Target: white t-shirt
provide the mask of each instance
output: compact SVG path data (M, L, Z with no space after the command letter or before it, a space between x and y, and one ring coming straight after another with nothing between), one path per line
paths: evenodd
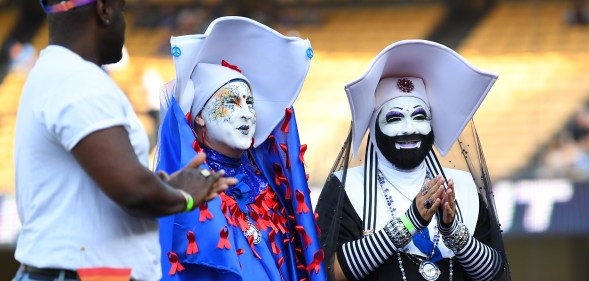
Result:
M81 139L98 130L122 125L128 132L132 146L140 162L147 167L149 143L147 136L128 99L116 84L101 68L63 47L51 45L42 51L25 84L18 109L14 152L16 172L16 193L19 216L23 226L17 241L15 257L21 263L41 268L57 268L73 270L78 268L99 267L132 268L132 277L139 280L159 280L161 276L157 220L153 218L141 218L130 215L104 194L99 187L82 168L70 152Z

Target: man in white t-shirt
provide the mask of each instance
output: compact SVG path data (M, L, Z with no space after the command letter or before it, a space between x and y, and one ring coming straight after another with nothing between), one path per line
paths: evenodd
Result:
M100 272L105 276L123 275L135 280L159 280L161 276L157 217L191 210L237 182L232 178L222 178L223 172L214 173L198 168L205 161L201 154L182 170L169 176L163 172L157 176L147 169L149 144L147 136L126 96L99 66L120 61L125 31L124 0L74 0L58 3L62 0L41 1L48 15L50 44L43 50L24 87L18 109L14 152L16 171L16 190L18 209L23 228L18 238L15 257L22 265L14 280L76 280L85 272Z

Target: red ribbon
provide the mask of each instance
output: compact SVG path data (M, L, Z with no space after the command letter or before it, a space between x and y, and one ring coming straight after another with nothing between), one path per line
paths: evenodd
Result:
M229 233L228 228L229 227L225 226L221 229L220 234L220 239L218 243L217 248L221 249L225 248L226 249L230 249L231 247L231 246L228 239Z
M239 248L240 249L237 249L236 253L238 256L239 257L240 255L244 254L245 251L243 249ZM240 268L242 268L242 265L240 261L239 262Z
M308 213L310 210L305 201L305 197L303 193L301 191L297 190L296 191L297 208L297 212L298 214L303 213Z
M186 252L187 255L191 254L195 254L198 253L199 250L197 245L196 242L194 233L192 231L188 231L186 235L187 238L189 242L188 245Z
M178 261L178 255L173 252L168 252L167 255L168 259L171 264L171 269L170 267L169 275L175 275L177 271L183 271L184 269L184 268Z
M278 153L276 145L275 138L273 135L269 135L267 139L269 140L269 146L268 153L274 153L274 154Z
M235 204L236 203L229 200L231 200L229 196L225 195L225 194L223 191L220 195L222 201L221 205L221 209L226 219L230 225L234 226L236 225L234 221L229 214L230 205L231 203Z
M286 218L285 218L281 216L277 213L275 211L272 216L272 220L274 223L283 234L284 234L288 231L287 230L284 226L284 222L286 222Z
M202 152L202 148L201 148L199 143L197 139L195 139L192 145L193 149L198 153Z
M185 116L186 120L190 123L189 124L193 121L192 120L190 112L187 112Z
M236 249L238 250L234 252L237 254L237 258L238 257L242 255L244 255L242 254L246 252L241 248L238 248L240 249ZM239 261L239 258L237 259L239 262L239 268L243 268L242 264L241 266L241 261Z
M284 121L281 127L282 132L287 133L288 133L289 129L289 123L292 115L292 111L290 108L286 108L285 110L285 114Z
M254 237L253 235L249 237L248 238L248 242L250 245L251 249L254 254L256 258L261 259L261 258L255 250L254 245Z
M280 177L284 176L283 175L282 169L280 165L277 163L273 163L273 169L275 173L275 182L276 186L279 186L280 184Z
M321 231L317 223L315 223L316 230L318 235L320 236L321 232ZM314 213L314 217L316 222L317 222L319 218L319 214L318 213Z
M294 227L296 228L295 229L303 236L305 248L306 248L312 243L312 239L307 235L306 231L303 226L298 225Z
M311 175L307 174L306 175L306 181L310 180L309 179L309 176Z
M240 72L238 73L242 73L242 71L235 65L229 64L227 61L223 60L222 61L222 66L227 67L234 70Z
M282 265L284 260L284 257L280 257L278 261L278 267L279 269Z
M277 255L278 254L281 252L279 248L277 246L275 240L276 231L272 230L273 231L270 231L268 235L269 239L271 242L272 252Z
M280 144L280 146L281 150L285 153L286 159L286 168L289 169L290 169L290 158L288 153L288 149L286 145L287 144Z
M324 257L324 253L323 249L320 249L316 252L315 252L313 261L308 265L307 270L309 273L313 270L315 270L315 274L318 274L320 269L321 262L323 261Z
M305 144L304 144L300 146L300 150L299 157L300 162L304 164L305 166L304 155L307 149L307 145Z
M209 203L205 202L201 204L199 208L200 208L200 219L199 217L200 222L203 222L208 219L208 220L212 220L213 216L209 211L208 208L208 204Z
M247 222L247 218L245 214L241 212L237 213L237 222L239 226L242 231L247 231L249 228L250 227Z

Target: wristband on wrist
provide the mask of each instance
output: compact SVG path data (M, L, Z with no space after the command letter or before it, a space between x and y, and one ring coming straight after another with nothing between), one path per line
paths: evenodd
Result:
M417 229L416 229L411 221L407 216L406 214L403 214L400 218L403 224L408 231L413 235L417 233Z
M194 200L192 196L186 192L182 190L178 189L178 191L182 194L185 199L186 203L186 208L184 211L184 212L188 212L193 210L194 206Z

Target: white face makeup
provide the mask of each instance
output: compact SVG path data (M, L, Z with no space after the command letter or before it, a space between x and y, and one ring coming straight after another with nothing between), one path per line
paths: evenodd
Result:
M250 147L255 130L256 120L256 115L253 106L253 96L248 85L244 82L240 80L228 83L219 89L209 100L205 105L202 111L201 116L204 121L206 129L206 135L205 140L212 148L220 152L240 150L243 151Z
M399 97L389 100L382 107L378 119L380 130L386 135L390 137L419 134L420 135L428 135L431 131L431 115L428 107L421 99L409 96L404 97ZM421 145L421 141L417 139L415 140L408 140L396 142L394 146L398 149L408 149L419 148Z

